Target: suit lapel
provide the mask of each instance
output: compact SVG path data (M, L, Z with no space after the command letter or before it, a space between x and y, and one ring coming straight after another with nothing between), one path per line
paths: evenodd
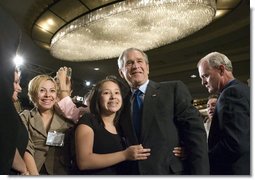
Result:
M121 128L124 133L124 136L129 137L126 139L127 141L126 143L129 145L137 144L139 143L137 138L135 134L135 131L133 127L133 123L131 115L131 104L130 99L132 95L131 91L130 94L126 97L124 101L125 107L122 113L122 115L120 121Z
M149 134L148 131L150 130L150 126L152 121L155 114L155 108L157 104L158 94L158 92L159 84L152 81L150 81L147 87L144 98L143 107L143 114L141 126L141 142L142 142L147 138L145 137Z
M29 122L32 127L33 127L33 129L37 131L44 136L47 137L47 134L45 129L43 125L42 119L39 113L39 112L34 109L30 111L31 115L31 119L29 121L31 122Z
M55 113L54 112L53 119L50 126L49 131L59 131L59 129L65 125L65 121L60 118L62 117L59 116Z

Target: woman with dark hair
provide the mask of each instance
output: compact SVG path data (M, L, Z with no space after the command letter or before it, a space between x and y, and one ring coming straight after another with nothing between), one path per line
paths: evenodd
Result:
M14 20L0 7L0 70L0 86L1 84L0 93L0 101L1 99L0 108L0 118L1 116L0 125L0 153L1 151L0 160L0 175L5 175L10 174L11 168L16 168L22 174L27 174L25 166L22 166L20 163L16 164L17 161L14 160L15 154L17 154L17 147L20 141L19 133L20 123L19 116L15 109L14 105L12 101L13 88L15 65L13 62L13 58L15 57L20 41L21 34L20 29Z
M12 175L17 175L21 174L22 175L29 175L29 171L28 171L25 163L23 158L24 158L25 151L28 143L28 133L25 126L24 125L21 120L19 116L18 118L19 118L18 124L18 128L15 130L18 134L18 142L17 140L15 155L13 160L11 172L10 170L9 174ZM21 111L21 107L19 103L18 96L19 93L21 93L22 89L20 85L21 73L20 69L17 67L16 66L14 73L13 89L12 100L13 102L17 112L19 113Z
M18 97L19 93L23 92L22 91L22 89L20 85L21 75L21 71L19 67L16 67L14 73L14 79L13 86L14 90L13 88L12 100L14 104L15 108L18 113L22 112L22 107Z
M75 139L76 159L78 167L84 174L103 175L126 174L125 161L128 160L146 160L150 154L150 149L146 149L139 145L131 146L126 149L124 139L118 131L119 115L121 113L122 103L122 99L121 86L120 82L113 78L108 78L101 81L96 85L92 92L90 103L90 114L84 114L82 118L79 120L75 134Z

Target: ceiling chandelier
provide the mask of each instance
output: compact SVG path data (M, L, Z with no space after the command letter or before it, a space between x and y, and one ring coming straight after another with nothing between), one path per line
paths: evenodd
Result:
M127 0L114 3L88 13L87 13L66 25L57 32L51 40L50 51L53 56L60 59L72 61L88 61L114 58L118 56L125 48L136 47L145 51L165 45L174 42L195 32L209 24L214 18L216 11L216 5L215 0Z

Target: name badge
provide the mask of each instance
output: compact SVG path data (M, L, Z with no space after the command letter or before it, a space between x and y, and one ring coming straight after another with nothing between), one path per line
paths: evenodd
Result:
M52 131L53 132L48 132L46 143L46 145L53 146L60 146L60 147L64 146L64 140L65 134L60 132Z

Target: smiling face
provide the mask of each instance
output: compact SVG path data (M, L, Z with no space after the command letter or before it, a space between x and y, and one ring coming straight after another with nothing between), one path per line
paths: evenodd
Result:
M43 80L39 85L38 91L37 94L36 103L39 110L47 110L52 109L54 105L56 102L57 93L56 89L56 85L50 80Z
M100 108L103 114L112 114L117 112L121 108L122 104L122 98L120 88L117 84L111 81L106 81L101 85L100 92L99 102L100 104Z
M131 87L136 88L140 86L145 83L148 79L149 71L149 65L144 56L142 53L136 50L132 50L127 52L124 58L124 64L120 71L121 76L126 80Z

